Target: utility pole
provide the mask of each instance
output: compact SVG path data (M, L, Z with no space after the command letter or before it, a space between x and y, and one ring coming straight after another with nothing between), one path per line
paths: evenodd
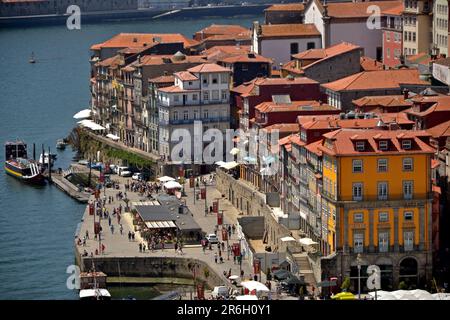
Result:
M207 200L207 191L206 184L206 180L203 180L205 191L205 217L206 217L208 213Z
M361 300L361 275L361 256L358 252L357 258L356 261L357 259L358 276L358 300Z

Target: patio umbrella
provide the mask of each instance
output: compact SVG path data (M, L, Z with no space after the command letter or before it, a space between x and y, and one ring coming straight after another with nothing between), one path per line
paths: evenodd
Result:
M157 179L157 180L164 183L170 181L175 181L175 179L171 177L167 176L164 176Z
M182 185L175 181L170 181L166 182L163 186L167 189L177 189L182 188Z
M227 278L231 280L236 280L240 278L239 276L235 275L231 275L231 276Z

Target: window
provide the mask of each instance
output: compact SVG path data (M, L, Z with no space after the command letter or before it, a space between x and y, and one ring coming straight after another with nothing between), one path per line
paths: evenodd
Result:
M387 58L390 58L390 48L387 48Z
M413 181L403 181L403 193L404 199L408 199L406 200L412 199L413 195Z
M209 91L204 91L203 94L203 99L204 101L208 101L209 99Z
M388 32L390 31L386 32L386 41L389 42L390 40L390 32Z
M409 140L402 140L402 149L407 150L411 149L411 140L407 139Z
M212 77L212 84L218 84L218 80L219 82L218 77L218 76L217 74L213 74Z
M404 214L404 221L413 221L413 212L411 211L405 211Z
M356 144L356 150L359 151L364 151L365 149L365 142L363 141L357 141Z
M353 242L354 252L357 253L361 253L363 252L364 244L364 234L360 233L354 233L353 238Z
M407 251L412 251L414 248L414 232L412 231L404 231L403 236L404 250Z
M379 252L388 252L389 250L389 232L379 232L378 237Z
M363 223L364 221L364 217L363 213L359 212L355 213L354 214L353 219L354 223Z
M194 110L194 120L198 119L198 110Z
M363 197L363 184L361 183L353 183L352 190L352 194L354 202L355 201L361 201Z
M379 212L378 217L379 217L378 221L381 222L388 222L389 220L389 216L388 212Z
M315 43L313 42L308 42L307 45L307 50L312 49L316 48L315 47Z
M212 100L219 100L219 90L212 90Z
M198 97L198 95L197 94L193 94L192 99L193 101L197 101Z
M173 113L173 120L178 120L178 113L179 112L175 111Z
M404 158L403 161L403 171L413 171L413 159L411 158Z
M183 114L183 118L184 120L188 120L189 118L189 112L188 111L184 111Z
M222 100L226 100L228 99L228 95L227 90L222 90L221 93L221 98Z
M290 51L291 55L296 54L299 52L299 48L298 43L291 43L290 46Z
M228 83L228 74L226 73L222 73L221 76L221 83L224 84Z
M377 189L378 191L378 200L387 200L388 198L388 183L386 182L379 182L378 185Z
M388 160L386 159L378 159L378 172L387 172L388 170Z
M362 173L363 171L363 161L361 160L354 160L352 161L353 165L353 173Z
M203 118L206 119L208 118L209 114L208 113L208 109L205 109L203 112Z
M387 140L382 140L380 141L379 142L379 149L383 151L389 150L388 149L388 147L389 145Z
M174 100L175 102L179 102L179 96L178 95L174 95Z
M204 82L202 83L207 85L208 83L208 75L205 75L203 78L202 82Z

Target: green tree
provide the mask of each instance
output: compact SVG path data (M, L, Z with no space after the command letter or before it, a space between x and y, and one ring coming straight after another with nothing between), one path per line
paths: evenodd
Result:
M408 285L404 282L406 281L401 281L398 286L398 289L401 290L406 290L408 289Z
M345 277L343 282L341 286L342 291L346 291L346 293L349 289L351 284L350 279L349 277Z

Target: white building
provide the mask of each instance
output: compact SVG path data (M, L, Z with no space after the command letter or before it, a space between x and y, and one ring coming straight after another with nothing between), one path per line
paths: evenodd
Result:
M384 17L382 13L384 10L392 8L399 5L401 1L380 1L354 2L342 3L342 2L323 4L318 0L309 0L305 8L305 23L314 24L322 36L322 46L326 47L343 42L350 42L363 48L366 56L382 61L382 32L381 28Z
M265 57L273 59L275 67L277 67L291 60L293 55L310 49L322 48L322 42L320 33L314 24L283 24L261 25L257 22L253 22L252 39L252 51Z
M179 142L174 134L175 129L184 129L189 131L191 142L191 159L193 159L194 153L193 147L194 139L194 121L202 121L203 131L204 132L211 128L219 129L224 133L230 126L230 105L229 101L230 95L229 91L230 81L230 70L215 64L206 63L196 66L185 71L174 73L175 79L175 83L173 86L157 89L159 112L159 147L160 155L169 162L174 160L172 156L172 150ZM188 137L183 134L183 139ZM184 157L187 155L178 155Z
M438 49L438 53L442 55L448 56L448 0L434 0L433 7L433 43L436 47Z

